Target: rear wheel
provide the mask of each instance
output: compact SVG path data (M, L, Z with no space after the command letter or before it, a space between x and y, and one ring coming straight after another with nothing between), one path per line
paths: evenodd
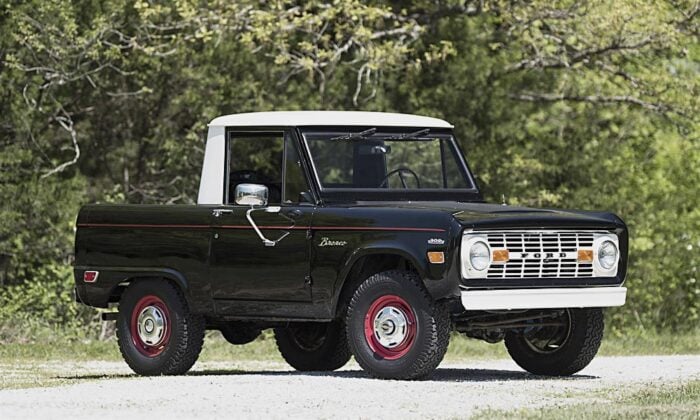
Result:
M521 367L527 371L538 375L561 376L571 375L583 369L590 363L598 351L603 337L604 324L602 308L592 309L566 309L547 326L534 326L521 331L512 331L506 334L505 339L506 348L514 361Z
M408 271L388 271L371 276L360 285L352 297L347 314L348 340L354 356L363 369L375 377L397 379L418 379L429 375L441 362L447 349L449 341L449 317L445 309L430 297L416 274Z
M275 337L279 351L283 357L291 366L300 371L332 371L340 368L346 364L351 356L345 336L343 321L335 321L328 323L302 323L291 325L287 327L274 329Z
M123 357L134 372L143 375L171 375L182 374L188 371L196 361L202 348L205 328L204 317L190 313L187 302L179 289L166 280L141 280L133 283L126 289L120 302L117 324L118 344Z

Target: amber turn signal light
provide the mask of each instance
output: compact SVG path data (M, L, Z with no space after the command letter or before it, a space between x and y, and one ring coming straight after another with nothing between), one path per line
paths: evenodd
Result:
M577 254L577 258L578 262L592 262L593 260L593 250L583 250L579 249Z
M428 252L427 255L429 262L433 264L442 264L446 261L445 260L444 252L432 251L434 252Z
M500 250L493 250L492 253L492 261L495 262L505 262L509 261L509 251L506 249L502 249Z

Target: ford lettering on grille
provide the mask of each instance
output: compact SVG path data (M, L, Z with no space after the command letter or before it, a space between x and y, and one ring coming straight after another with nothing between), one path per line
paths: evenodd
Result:
M504 262L493 261L488 271L487 278L572 278L593 277L593 269L592 262L580 262L577 257L579 249L592 249L595 232L575 231L490 231L481 233L487 238L490 249L507 249L509 253L508 261Z

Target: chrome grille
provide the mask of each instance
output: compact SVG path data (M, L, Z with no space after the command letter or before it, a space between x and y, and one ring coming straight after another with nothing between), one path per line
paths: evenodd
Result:
M480 236L485 236L491 249L507 249L511 257L508 262L493 262L487 272L487 278L578 278L593 277L593 267L591 262L578 262L577 255L579 249L592 249L595 231L547 231L531 230L529 231L495 231L479 232Z

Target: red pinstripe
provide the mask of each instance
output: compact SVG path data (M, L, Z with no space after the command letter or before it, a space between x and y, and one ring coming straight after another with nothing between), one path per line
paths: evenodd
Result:
M320 226L316 227L304 226L295 226L291 227L283 226L259 226L260 229L269 230L310 230L327 231L396 231L419 232L445 232L445 229L433 228L403 227L378 227L338 226ZM219 228L226 229L254 229L250 225L223 225L219 226L199 225L177 224L125 224L103 223L82 223L77 226L90 228L96 227L133 228L174 228L197 229Z

